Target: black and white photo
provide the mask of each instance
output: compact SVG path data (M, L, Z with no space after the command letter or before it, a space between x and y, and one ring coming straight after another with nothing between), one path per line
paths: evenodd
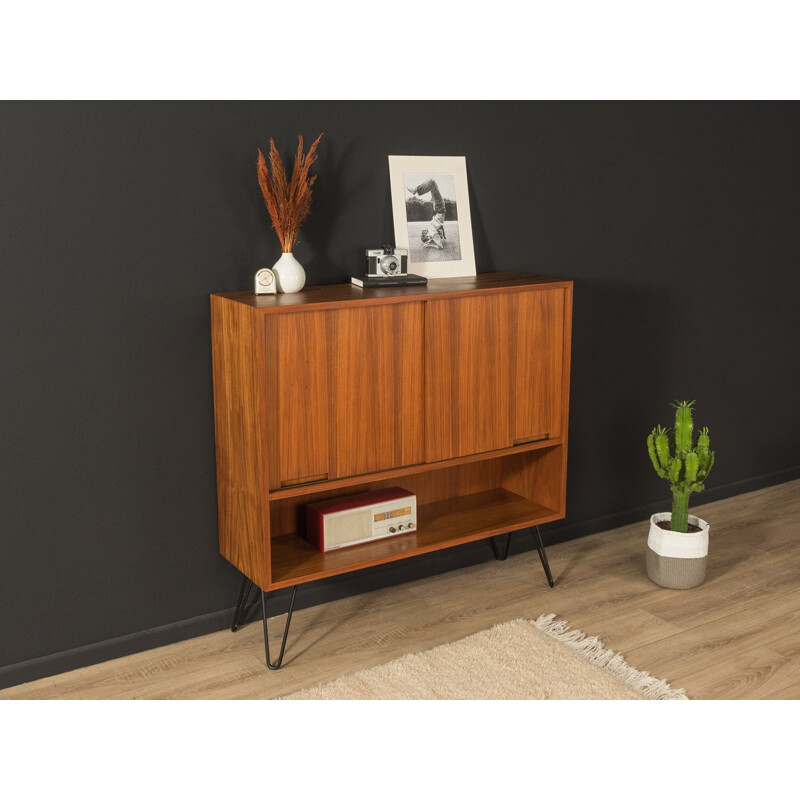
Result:
M457 204L454 175L448 174L404 173L404 181L406 192L406 214L409 239L409 249L412 262L460 261L461 257Z
M466 177L465 157L433 157L389 156L396 245L408 250L409 269L430 278L459 276L475 274L475 267Z

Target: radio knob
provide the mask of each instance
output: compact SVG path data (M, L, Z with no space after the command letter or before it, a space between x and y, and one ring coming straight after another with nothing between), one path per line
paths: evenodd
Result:
M389 529L390 533L392 533L396 532L396 528L394 527L390 527Z
M398 524L398 530L402 531L404 527L401 523L399 526Z
M412 529L414 526L414 524L412 523L408 523L407 527L408 529Z

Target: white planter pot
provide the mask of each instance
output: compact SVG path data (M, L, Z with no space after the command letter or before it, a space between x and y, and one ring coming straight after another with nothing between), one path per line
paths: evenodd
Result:
M678 589L686 589L695 587L701 584L705 578L707 562L709 537L709 526L707 522L689 514L688 522L700 528L697 532L684 533L662 529L657 523L671 520L671 512L656 513L651 517L646 559L647 575L655 583L665 588Z
M306 278L304 269L291 252L287 253L283 253L280 258L271 269L276 276L277 288L278 291L284 293L295 293L300 291L304 286Z

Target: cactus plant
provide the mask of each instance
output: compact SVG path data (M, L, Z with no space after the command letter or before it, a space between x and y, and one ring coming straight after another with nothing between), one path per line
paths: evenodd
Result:
M668 430L659 425L655 427L647 438L647 446L650 459L657 474L670 482L673 496L671 526L672 531L687 532L689 498L692 493L702 491L705 487L704 482L714 464L715 454L709 449L710 441L707 427L701 430L694 445L692 441L693 425L692 411L695 401L677 401L672 404L676 411L674 433L670 441Z

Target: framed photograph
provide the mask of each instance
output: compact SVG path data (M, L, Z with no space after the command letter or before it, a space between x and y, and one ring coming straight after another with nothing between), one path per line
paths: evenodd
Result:
M396 247L408 249L408 272L425 276L430 279L474 275L476 271L472 234L465 157L390 156L389 160L390 178Z

